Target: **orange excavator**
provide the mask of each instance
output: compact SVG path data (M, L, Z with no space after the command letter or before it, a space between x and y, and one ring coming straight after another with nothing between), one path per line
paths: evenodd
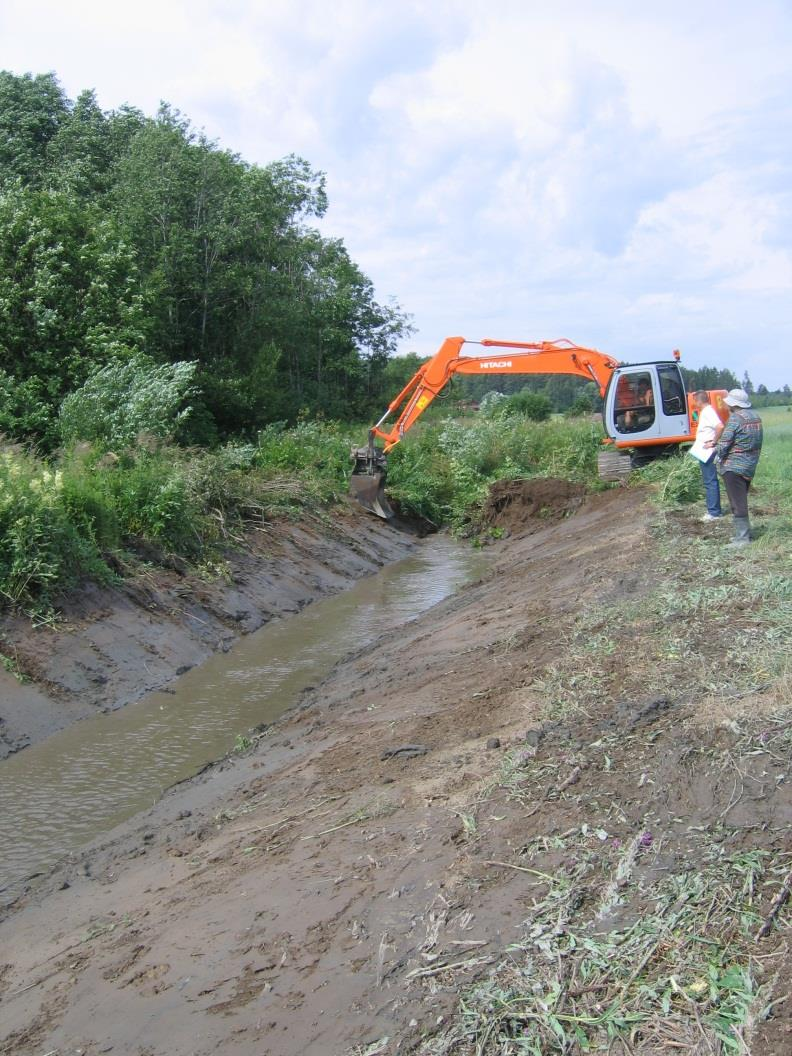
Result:
M604 448L599 457L599 474L603 480L620 480L628 475L631 469L677 449L680 444L694 440L696 421L691 399L687 396L676 351L672 359L627 365L600 351L579 346L566 339L535 343L483 339L475 343L462 337L448 337L433 358L422 365L368 433L368 446L351 450L354 466L350 482L350 493L369 511L387 520L395 515L384 493L388 454L455 375L520 374L553 374L576 375L595 382L603 398ZM711 392L712 404L725 422L728 412L722 401L725 391ZM463 346L473 344L500 351L462 354ZM389 429L383 428L387 417L398 415Z

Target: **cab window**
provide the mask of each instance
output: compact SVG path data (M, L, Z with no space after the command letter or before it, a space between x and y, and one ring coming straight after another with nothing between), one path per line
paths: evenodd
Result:
M684 387L677 367L673 365L658 366L658 372L663 411L668 416L686 413L687 405Z
M619 375L616 386L614 412L616 429L622 433L639 433L651 427L655 419L654 397L651 374L647 371L637 371L633 373Z

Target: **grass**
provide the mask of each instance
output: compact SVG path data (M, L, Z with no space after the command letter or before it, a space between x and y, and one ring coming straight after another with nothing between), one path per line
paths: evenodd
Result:
M780 512L787 516L792 515L792 411L788 408L775 407L763 409L761 413L765 432L765 441L755 480L757 493L770 495L779 505Z
M54 465L12 445L0 451L0 603L45 611L56 596L86 578L107 582L129 564L124 553L144 551L150 561L177 555L204 572L223 563L219 546L244 543L246 533L255 530L266 532L272 518L296 517L337 500L346 490L350 437L341 426L309 422L289 430L273 426L263 431L257 445L229 444L215 451L187 450L144 439L133 448L114 452L82 442L61 453Z
M222 546L243 544L250 531L269 532L273 520L299 517L331 507L347 494L351 446L364 430L327 422L303 422L290 429L276 424L263 429L256 444L230 443L216 450L178 448L142 435L132 447L112 451L99 444L79 443L60 453L53 463L11 445L0 451L0 600L7 605L46 612L56 596L86 578L107 582L134 565L134 553L144 552L147 560L168 562L175 556L204 571L222 563ZM388 488L406 513L424 516L439 526L465 527L483 503L490 483L499 478L554 475L595 482L599 430L589 422L560 420L539 425L517 419L495 422L483 418L461 423L450 419L424 423L392 454Z
M501 794L528 819L538 815L547 832L512 846L510 861L480 863L525 874L527 908L517 938L479 978L461 989L458 1013L448 1027L423 1040L420 1056L571 1056L590 1052L626 1056L671 1051L707 1056L741 1056L749 1051L752 1030L768 1013L782 945L758 938L769 907L790 876L792 856L777 849L784 844L783 816L756 809L756 826L743 826L736 812L768 798L788 775L792 748L792 673L787 644L792 636L792 584L789 540L792 499L792 413L765 410L766 441L750 502L759 539L740 552L727 547L729 523L702 528L694 519L703 505L698 466L685 456L657 464L633 477L653 489L657 510L650 544L636 573L638 590L614 574L614 601L559 622L556 655L544 668L530 673L526 689L542 706L553 747L522 745L506 753L484 790L487 799ZM680 725L679 706L709 707L716 704L729 744L702 734L700 742ZM584 731L612 729L621 704L632 715L651 700L669 702L668 718L649 726L627 724L586 741ZM682 806L694 789L707 789L714 802L702 825ZM762 694L764 717L739 702ZM689 773L684 794L671 787ZM769 930L787 929L788 915ZM453 972L437 984L455 986Z
M763 919L756 908L767 891L776 890L792 863L792 855L776 860L757 850L725 857L714 844L708 847L698 868L671 872L652 885L647 881L658 852L640 835L621 848L604 871L599 855L569 841L575 864L555 870L549 884L540 878L526 929L491 976L470 988L463 997L460 1017L452 1031L423 1046L422 1053L468 1052L544 1056L577 1052L630 1053L638 1047L659 1052L666 1044L691 1053L703 1041L703 1052L744 1053L744 1028L761 1015L767 1003L769 975L754 958L754 936ZM627 924L609 931L601 924L617 907ZM581 893L585 888L587 901L581 913ZM640 910L632 904L640 898Z
M303 422L290 429L278 424L265 427L255 444L230 443L216 450L178 448L141 436L134 447L116 452L85 443L72 446L50 464L12 445L0 452L0 602L46 612L54 597L86 577L106 582L128 565L123 553L145 547L149 561L176 555L204 571L222 563L221 546L242 544L250 531L267 532L276 518L295 518L333 506L346 494L350 470L349 451L365 430L328 422ZM422 422L390 455L388 489L403 511L461 531L475 522L493 481L512 478L560 477L598 488L596 461L602 429L589 419L556 419L538 424L515 417L495 420L478 417ZM792 503L792 416L784 407L764 410L767 437L753 496L755 508L768 503L783 516L771 516L756 551L789 544ZM663 511L701 499L698 465L684 456L653 465L635 478L655 485Z

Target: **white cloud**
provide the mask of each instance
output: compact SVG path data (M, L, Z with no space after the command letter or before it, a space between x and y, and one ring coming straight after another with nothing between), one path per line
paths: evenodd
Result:
M70 95L93 86L105 108L127 101L151 113L164 97L226 146L259 163L296 151L327 172L331 207L324 229L343 237L384 298L394 293L421 329L408 346L430 353L448 332L527 339L566 335L633 358L680 345L692 356L719 362L773 385L792 380L786 356L792 325L787 306L792 282L789 125L792 90L792 12L782 0L670 2L650 8L618 0L593 5L583 0L501 0L486 6L479 1L344 0L331 6L314 0L140 3L132 7L82 0L66 6L40 0L7 0L0 12L0 65L16 70L56 70ZM754 350L757 317L763 324L761 352Z
M673 278L686 283L711 282L726 291L733 290L763 294L792 294L792 247L780 248L766 242L783 212L789 220L790 197L764 194L754 189L761 179L755 178L751 187L750 174L723 173L687 190L673 193L642 211L625 258L645 270L650 265L657 271L663 268L670 282Z

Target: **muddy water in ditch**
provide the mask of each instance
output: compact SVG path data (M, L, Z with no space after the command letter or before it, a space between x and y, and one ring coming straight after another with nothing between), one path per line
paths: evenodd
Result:
M134 813L154 803L168 786L193 774L234 747L237 737L259 724L273 721L297 701L300 691L322 679L343 656L369 644L386 631L408 622L481 574L487 561L482 554L442 536L421 542L413 555L360 582L344 593L317 601L295 616L268 625L237 644L229 654L219 654L174 683L173 692L157 692L122 710L83 721L0 764L0 888L6 900L22 879L48 867Z

